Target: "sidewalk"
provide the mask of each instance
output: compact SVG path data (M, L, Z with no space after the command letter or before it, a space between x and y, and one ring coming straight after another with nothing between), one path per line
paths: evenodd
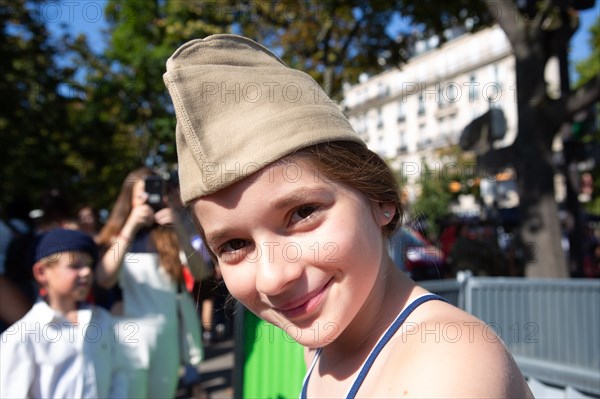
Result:
M208 395L208 399L233 399L234 395L233 384L233 380L234 354L233 350L234 346L234 340L230 339L224 341L215 343L205 348L205 358L200 367L202 378L201 386Z

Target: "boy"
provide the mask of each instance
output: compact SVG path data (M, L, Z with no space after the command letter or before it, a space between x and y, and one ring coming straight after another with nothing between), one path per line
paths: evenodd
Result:
M92 267L97 259L97 249L92 239L80 231L61 229L54 229L44 235L37 246L33 274L40 286L43 299L35 304L27 314L4 332L0 337L0 397L23 398L102 398L125 397L127 390L127 377L118 353L113 320L108 312L84 302L90 290L92 282Z

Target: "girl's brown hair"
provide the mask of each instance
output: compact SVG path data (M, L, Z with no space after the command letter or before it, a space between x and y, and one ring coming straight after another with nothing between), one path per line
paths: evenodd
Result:
M395 212L390 222L383 227L383 232L387 238L391 236L400 224L403 214L402 201L397 181L392 171L385 161L378 155L359 143L346 141L338 141L318 144L301 149L294 153L291 157L310 162L318 174L322 174L326 178L335 182L341 183L358 191L374 203L393 203L395 207Z
M139 181L148 176L156 175L151 169L143 167L130 172L125 179L122 185L121 190L108 219L105 225L98 235L98 245L106 251L112 244L114 237L117 236L123 227L132 209L131 205L134 185ZM159 255L160 264L176 283L181 281L181 261L179 256L180 248L176 233L173 227L156 225L151 228L150 238L156 249Z
M390 222L381 229L385 236L389 238L400 225L403 215L403 203L397 181L392 171L385 161L378 155L359 143L347 141L338 141L318 144L300 149L280 162L285 162L289 160L303 160L309 162L317 174L336 182L341 183L360 192L373 203L394 203L395 211ZM195 224L202 239L206 242L204 232L195 215L194 218ZM214 262L217 264L217 258L207 245Z

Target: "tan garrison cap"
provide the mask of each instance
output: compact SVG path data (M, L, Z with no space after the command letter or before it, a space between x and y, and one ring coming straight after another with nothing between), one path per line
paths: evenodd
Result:
M314 80L306 73L290 68L266 48L247 38L234 35L214 35L203 39L193 40L181 46L168 60L164 80L174 103L177 121L176 136L182 202L186 205L193 199L213 193L238 181L267 165L301 148L322 142L346 140L362 143L337 105L330 100Z

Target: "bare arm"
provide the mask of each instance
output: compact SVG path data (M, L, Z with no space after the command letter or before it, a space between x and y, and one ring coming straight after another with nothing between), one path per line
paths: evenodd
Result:
M113 238L112 244L101 258L96 269L96 278L99 285L105 288L110 288L115 285L118 279L118 274L126 252L129 245L141 227L148 226L155 220L155 215L151 207L146 204L142 204L133 208L125 224L117 236ZM164 210L157 212L157 216Z

